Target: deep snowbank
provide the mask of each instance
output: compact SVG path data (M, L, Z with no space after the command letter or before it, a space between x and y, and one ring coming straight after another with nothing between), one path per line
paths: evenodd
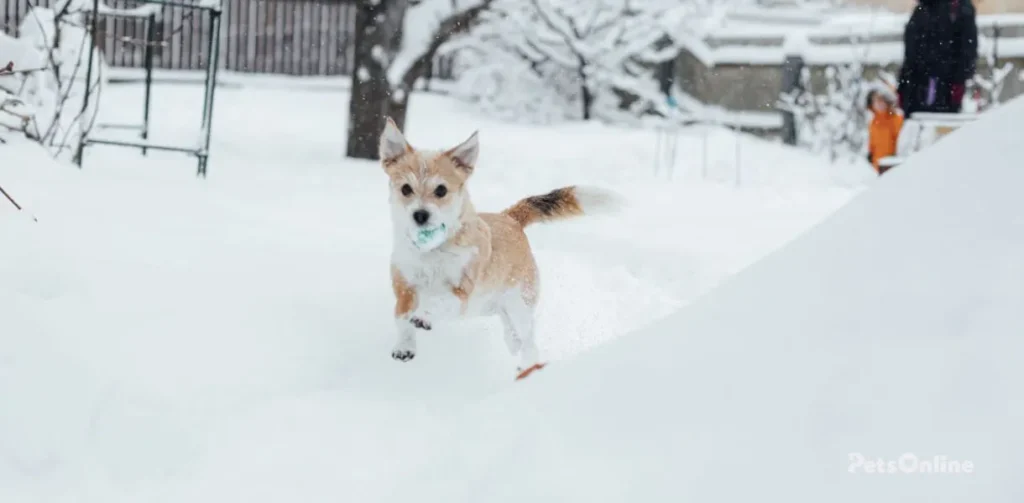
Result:
M375 163L337 160L345 119L324 106L324 94L247 88L220 90L210 178L195 180L193 159L176 154L96 147L87 154L84 170L54 163L38 145L16 139L0 147L0 183L40 220L36 224L0 200L0 502L55 502L387 501L392 493L432 484L409 477L443 459L434 450L463 415L465 406L512 387L515 361L504 349L497 320L467 321L422 339L417 360L399 365L388 356L393 343L392 296L387 276L390 235L384 177ZM485 120L450 98L422 95L413 101L410 138L423 147L447 145L480 127L485 148L472 188L480 209L500 209L522 196L581 181L615 187L636 204L613 219L590 219L530 231L547 291L541 303L538 336L547 355L556 362L644 326L671 312L846 202L856 188L814 158L793 149L716 130L709 133L705 170L702 131L681 132L674 181L652 177L654 135L649 131L569 124L535 129ZM156 85L153 139L173 143L191 141L199 110L201 86ZM138 87L111 86L103 122L134 121L142 95ZM435 466L453 487L465 487L466 471L444 464Z
M1024 212L1021 128L1024 100L1018 99L907 162L821 225L735 277L688 308L635 335L596 348L574 360L550 367L505 393L488 398L436 438L433 461L416 473L398 474L395 501L633 501L740 502L778 500L797 502L882 501L1020 501L1024 371L1019 362L1024 346ZM849 473L853 453L888 462L909 454L929 460L942 455L947 462L972 463L973 473Z

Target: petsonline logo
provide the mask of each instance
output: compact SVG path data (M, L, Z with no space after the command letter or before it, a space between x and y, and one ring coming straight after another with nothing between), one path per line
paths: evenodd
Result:
M861 474L971 474L976 469L972 461L954 460L942 455L927 457L921 457L913 453L905 453L896 459L870 458L860 453L849 453L849 459L850 463L848 469L850 473Z

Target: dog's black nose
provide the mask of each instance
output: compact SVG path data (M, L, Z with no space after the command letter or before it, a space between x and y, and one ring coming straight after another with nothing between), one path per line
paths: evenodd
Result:
M423 210L415 210L412 215L415 222L419 225L424 225L429 219L430 215L427 211Z

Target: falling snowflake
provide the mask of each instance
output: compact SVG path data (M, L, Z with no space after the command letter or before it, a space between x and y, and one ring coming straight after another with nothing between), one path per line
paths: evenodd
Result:
M377 62L382 67L388 67L389 59L385 51L382 46L378 45L374 45L371 50L371 56L373 60Z

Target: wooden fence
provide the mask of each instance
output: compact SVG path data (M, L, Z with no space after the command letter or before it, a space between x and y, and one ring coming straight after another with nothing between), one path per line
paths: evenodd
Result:
M221 32L220 67L229 71L307 76L350 75L353 67L355 4L345 0L225 0ZM202 70L208 58L209 19L201 11L177 6L164 6L161 19L157 21L155 38L160 42L154 54L154 67L171 70ZM98 42L110 65L118 67L143 67L143 61L146 21L139 19L101 16ZM48 6L52 0L0 0L0 23L7 34L17 36L17 28L32 5ZM451 59L441 58L435 61L432 77L437 78L451 78ZM145 3L138 0L105 0L106 5L116 8L131 8Z

